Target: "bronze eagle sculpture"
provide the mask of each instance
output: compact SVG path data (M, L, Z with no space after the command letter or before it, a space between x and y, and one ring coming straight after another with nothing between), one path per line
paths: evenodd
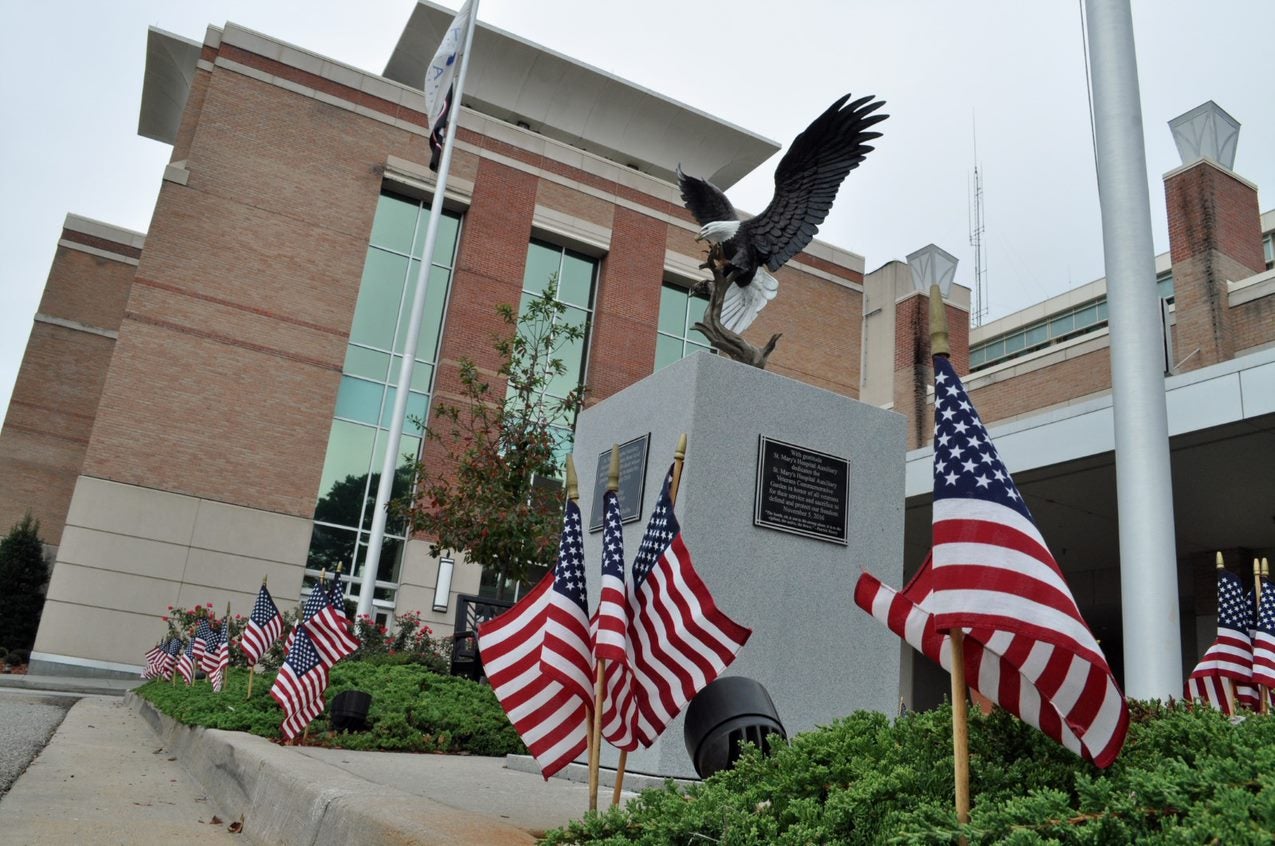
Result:
M731 283L720 296L713 297L714 307L720 301L720 313L708 316L731 333L743 332L778 291L778 282L772 274L808 245L827 216L843 180L874 148L866 143L882 135L870 129L889 116L875 113L885 103L871 95L849 102L850 93L836 101L797 136L779 164L774 176L775 194L763 212L742 222L725 193L708 181L683 173L679 164L676 172L684 204L701 226L697 239L711 242L717 261L713 274L721 282Z

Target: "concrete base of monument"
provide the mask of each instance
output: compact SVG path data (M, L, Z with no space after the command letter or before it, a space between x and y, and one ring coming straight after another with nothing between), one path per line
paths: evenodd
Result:
M626 460L621 482L622 502L641 498L640 518L625 525L626 562L632 562L681 433L688 434L688 446L676 510L695 567L723 611L754 633L725 674L751 677L767 688L789 737L865 708L894 715L899 702L900 644L894 635L853 604L853 589L860 572L866 568L889 584L899 585L902 574L904 494L905 422L902 416L778 375L702 352L669 366L581 413L577 426L574 458L582 483L580 506L587 522L592 513L599 459L605 465L610 445L650 436L645 462ZM650 748L628 755L628 771L658 776L695 778L683 738L683 716L679 716ZM589 531L585 541L592 607L597 604L597 575L601 560L601 531ZM601 765L614 768L619 752L605 746ZM635 476L639 468L646 474L641 486Z

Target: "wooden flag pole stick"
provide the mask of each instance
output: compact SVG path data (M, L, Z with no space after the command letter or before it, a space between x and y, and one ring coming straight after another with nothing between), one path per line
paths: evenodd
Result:
M593 719L590 736L589 806L589 810L597 811L597 797L599 782L600 756L602 740L602 714L605 691L605 660L597 658L594 695ZM607 491L612 492L618 491L619 483L619 444L612 444L608 477ZM569 496L574 476L574 468L569 464L568 478Z
M687 435L682 432L676 447L669 493L671 504L675 504L680 483L687 447ZM621 797L624 777L627 762L627 751L621 749L616 771L612 802L612 807L618 806Z
M1254 596L1254 605L1252 610L1254 624L1256 628L1258 616L1260 613L1262 592L1261 571L1261 564L1260 559L1254 557L1253 562ZM1257 690L1259 699L1259 713L1268 714L1268 689L1255 681L1255 686Z
M1236 694L1234 680L1229 678L1223 678L1223 689L1227 704L1227 713L1232 716L1236 714ZM1221 572L1225 567L1222 553L1217 550L1215 560L1217 572Z
M951 650L951 681L956 814L959 822L963 825L969 823L970 801L968 732L968 713L963 642L963 630L958 627L949 631Z

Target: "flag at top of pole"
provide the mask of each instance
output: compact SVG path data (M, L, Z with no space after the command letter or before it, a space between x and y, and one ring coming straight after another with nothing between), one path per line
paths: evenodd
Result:
M428 257L433 256L454 146L459 110L477 17L478 0L468 0L450 27L434 60L441 56L444 67L457 67L454 80L444 87L450 71L431 79L432 69L424 81L428 127L432 140L435 127L433 114L438 109L438 120L446 123L447 128L440 138L441 156L435 147L431 153L431 166L438 174L430 204L430 213L422 255ZM396 474L398 449L386 448L375 499L360 583L356 615L360 617L371 615L376 574L379 568L393 480ZM419 263L409 322L402 349L416 350L427 296L427 289L432 262L426 260ZM386 444L400 444L409 391L396 391ZM403 355L399 368L397 385L410 385L416 356ZM455 104L456 108L437 108L437 97L432 102L428 94L431 82L437 83L436 91L451 91L445 102ZM460 46L458 54L447 48L452 39Z
M423 86L426 99L427 126L430 132L431 156L429 166L431 170L437 172L447 135L447 125L454 97L455 79L466 40L466 35L470 20L471 10L474 0L469 0L462 7L448 29L427 69Z

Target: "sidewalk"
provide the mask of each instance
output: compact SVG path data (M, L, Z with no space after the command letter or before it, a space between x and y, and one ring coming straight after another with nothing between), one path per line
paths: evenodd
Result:
M587 785L563 777L543 781L530 759L367 752L309 747L285 747L246 733L184 726L163 715L133 693L114 699L133 682L25 677L27 683L0 686L113 694L87 696L74 705L49 743L0 803L0 846L55 843L87 844L214 843L230 842L290 846L336 846L340 844L474 844L482 846L534 844L541 834L583 816L587 807ZM661 780L631 774L624 786L634 789L657 785ZM611 798L605 771L599 801L605 807ZM580 778L585 768L571 764L574 778ZM231 823L242 823L242 833L230 834ZM625 802L637 794L625 790Z
M134 679L86 678L63 676L0 674L0 689L11 688L70 694L120 696L146 682L140 678Z

